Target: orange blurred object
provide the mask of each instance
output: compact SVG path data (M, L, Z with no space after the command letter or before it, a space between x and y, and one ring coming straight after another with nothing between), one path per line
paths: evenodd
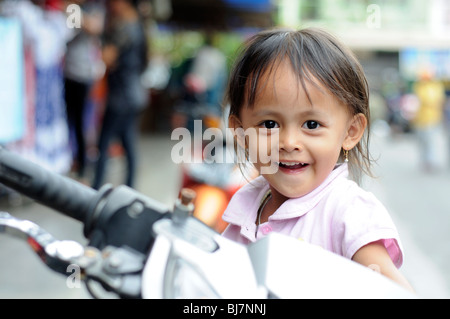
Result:
M196 197L194 201L195 208L194 212L194 216L215 230L220 233L224 231L227 225L227 223L222 219L222 215L228 205L229 197L224 190L217 187L205 184L198 184L189 187L196 192Z

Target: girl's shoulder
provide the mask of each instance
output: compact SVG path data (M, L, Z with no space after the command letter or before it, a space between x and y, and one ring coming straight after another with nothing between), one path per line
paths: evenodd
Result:
M332 226L332 238L334 243L339 243L342 255L351 258L362 247L372 242L381 241L387 250L397 268L402 264L402 250L400 240L397 229L390 214L384 204L371 192L364 189L352 181L343 183L337 188L330 195L336 205L330 217L330 222Z
M356 206L360 207L363 206L374 207L378 206L384 208L384 206L380 200L370 191L365 189L352 180L346 179L340 179L336 184L331 191L329 196L335 199L339 202L342 207L352 207Z
M353 181L349 180L340 180L330 192L327 199L327 205L330 209L330 216L333 225L340 229L345 230L346 233L358 232L367 233L374 229L382 228L395 230L395 226L387 209L383 203L371 192L361 187Z

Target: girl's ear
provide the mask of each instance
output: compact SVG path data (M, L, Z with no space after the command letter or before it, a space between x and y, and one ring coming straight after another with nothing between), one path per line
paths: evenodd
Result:
M344 140L342 147L346 150L350 150L358 144L362 137L364 133L367 126L367 119L365 115L361 113L357 113L359 114L354 115L350 122L350 123L347 129L347 134Z

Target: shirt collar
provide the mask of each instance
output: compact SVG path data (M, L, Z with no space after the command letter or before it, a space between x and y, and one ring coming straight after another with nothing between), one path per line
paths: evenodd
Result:
M256 218L258 208L263 197L269 188L268 182L261 175L248 184L242 187L233 197L223 215L223 219L227 222L239 226L249 225L254 225ZM289 199L282 204L273 215L269 216L269 221L274 220L282 220L299 217L305 214L315 207L322 198L328 188L330 188L335 180L348 177L348 165L345 163L336 166L334 170L329 175L318 187L311 192L301 197Z

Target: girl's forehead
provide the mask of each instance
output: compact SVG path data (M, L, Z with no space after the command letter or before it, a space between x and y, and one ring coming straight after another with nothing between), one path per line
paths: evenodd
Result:
M257 93L255 97L255 101L268 98L273 99L284 98L307 99L309 104L313 105L315 99L326 97L331 94L322 83L316 79L316 77L309 72L302 75L298 73L303 71L295 71L288 61L284 60L274 65L274 67L265 71L258 82L257 89Z
M280 64L277 68L273 68L270 72L265 72L259 80L258 86L256 90L254 104L245 103L245 107L255 110L260 110L268 107L273 110L276 108L283 112L304 111L310 110L323 111L334 109L336 112L340 110L347 113L351 113L349 108L319 81L316 77L311 74L302 78L298 76L289 64Z

